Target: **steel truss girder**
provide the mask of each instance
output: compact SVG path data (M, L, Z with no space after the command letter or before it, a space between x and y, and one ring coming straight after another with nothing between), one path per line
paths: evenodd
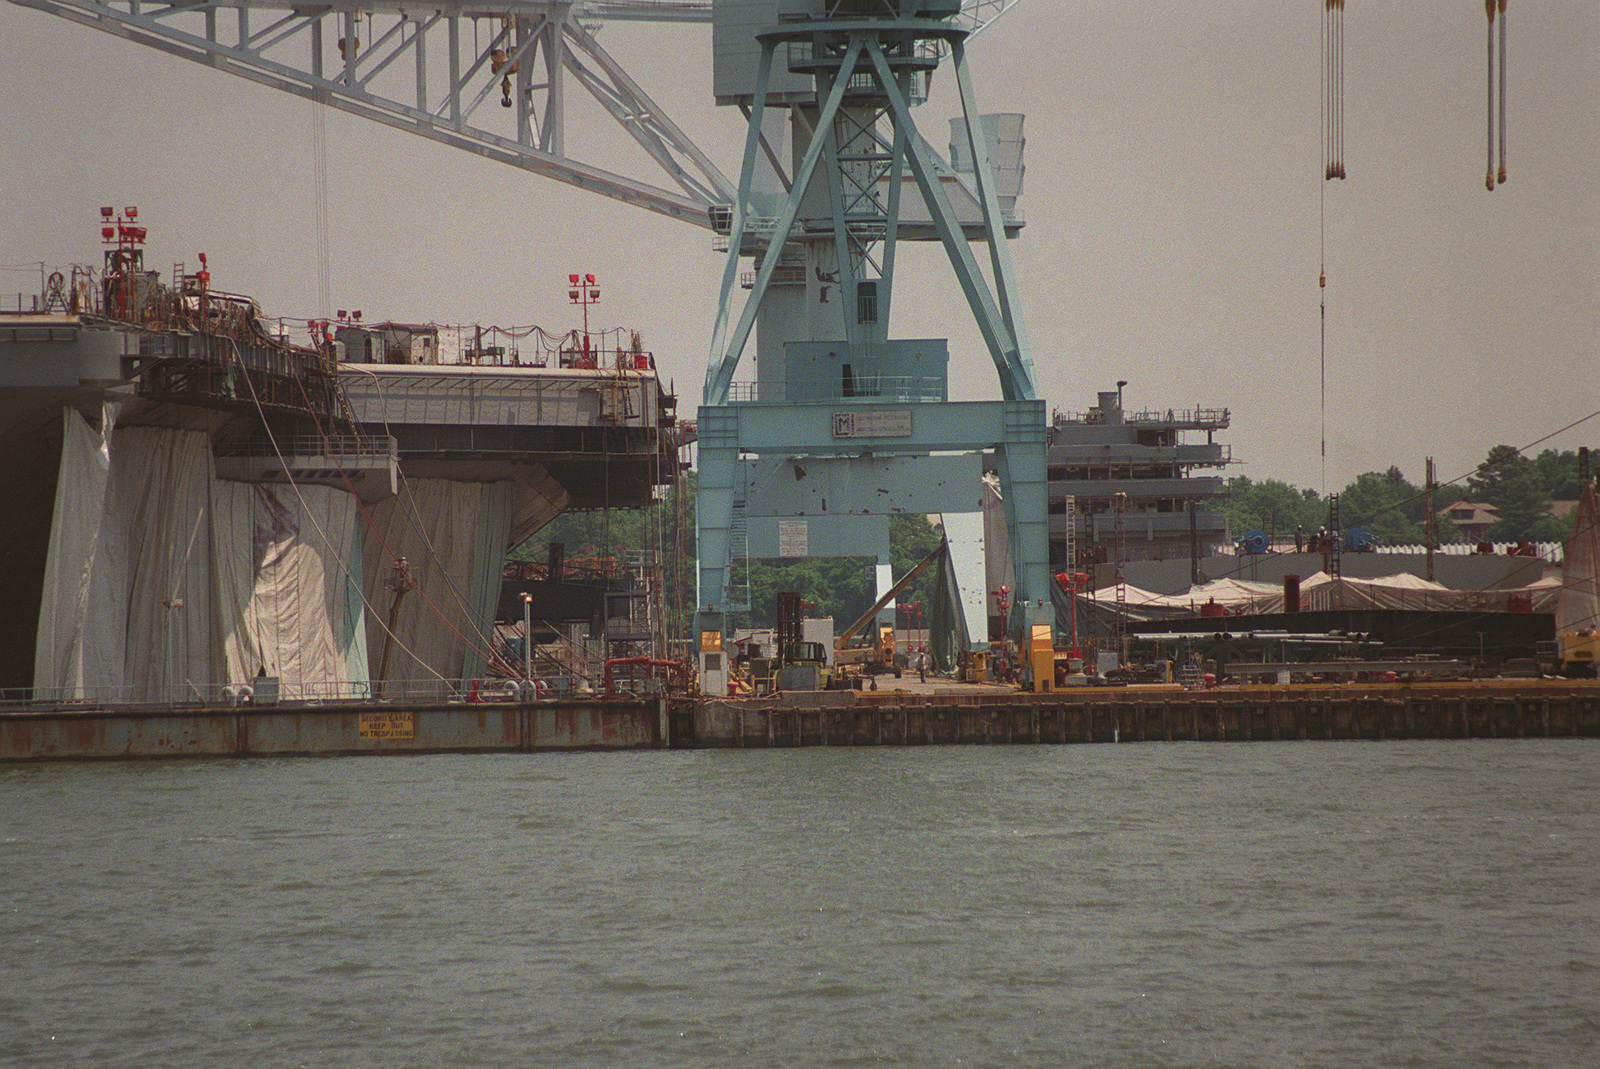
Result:
M220 0L154 5L135 0L10 0L15 3L461 149L709 229L711 206L732 201L735 191L718 169L604 50L575 16L593 13L625 18L633 13L627 4L595 5L502 0L491 10L456 6L418 13L392 0L342 0L314 6L291 6L285 1ZM665 188L575 160L564 153L566 75L590 92L668 176L677 189ZM515 137L507 137L468 121L490 93L514 81ZM448 75L440 92L430 93L427 67L439 47L434 29L446 30ZM708 7L686 3L653 9L684 21L704 21ZM375 84L379 76L412 86L413 103L379 93ZM475 48L462 24L492 19L488 43ZM363 16L377 40L346 50L342 42L361 37ZM339 55L324 56L326 24L333 21ZM535 85L531 68L542 51L546 80ZM251 27L251 14L270 11L273 19L261 29ZM237 27L224 41L219 21ZM218 13L232 10L236 18L219 20Z
M841 293L855 293L857 284L876 275L880 313L871 324L858 323L854 316L845 316L846 341L853 346L861 341L886 342L893 282L894 245L899 229L900 185L905 165L904 127L893 121L893 137L887 141L877 128L880 120L894 117L887 106L874 105L863 111L842 107L834 121L824 149L833 211L833 229ZM885 248L880 262L874 259L873 250L881 241Z
M798 218L807 185L824 155L828 156L831 197L835 207L836 244L843 258L849 247L834 156L834 125L858 62L869 61L894 122L896 149L913 175L997 371L1003 398L1012 401L1037 397L1030 350L1015 303L1017 291L996 192L997 181L972 90L960 29L937 30L950 45L966 123L969 149L978 177L980 203L996 286L993 294L973 258L965 228L956 216L941 182L937 156L919 132L877 37L886 30L926 29L926 23L905 23L841 23L838 31L849 38L818 114L810 143L790 180L790 189L773 228L773 242L790 233ZM743 242L734 239L727 254L703 397L706 406L727 404L732 381L780 257L763 255L740 316L730 329L729 318ZM775 32L758 35L763 44L742 166L740 192L734 199L730 234L743 235L768 85L777 47L794 33ZM898 188L893 186L885 233L893 235L898 225ZM892 259L883 274L892 277Z

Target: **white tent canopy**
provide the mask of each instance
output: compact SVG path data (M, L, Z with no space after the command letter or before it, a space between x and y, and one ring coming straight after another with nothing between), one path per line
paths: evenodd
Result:
M1302 611L1345 609L1392 609L1434 611L1506 611L1514 606L1513 598L1522 597L1533 611L1552 611L1562 586L1560 578L1549 577L1523 587L1485 590L1455 590L1408 573L1368 579L1331 576L1319 571L1300 582L1300 607ZM1214 605L1230 615L1258 615L1284 612L1284 592L1280 584L1224 578L1192 587L1186 594L1164 595L1125 585L1123 600L1131 615L1144 619L1201 614L1206 606ZM1117 604L1117 588L1112 584L1093 591L1092 599L1103 607Z

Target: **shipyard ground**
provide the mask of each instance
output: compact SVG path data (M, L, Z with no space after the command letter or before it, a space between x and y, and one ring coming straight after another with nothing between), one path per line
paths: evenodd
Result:
M408 705L373 703L221 707L183 706L10 708L0 712L0 762L76 759L290 756L348 754L465 753L834 746L1445 739L1555 737L1600 739L1600 682L1547 679L1481 680L1448 683L1257 686L1194 690L1173 686L1078 688L1037 695L1002 687L904 679L873 692L818 692L759 699L697 699L650 697Z

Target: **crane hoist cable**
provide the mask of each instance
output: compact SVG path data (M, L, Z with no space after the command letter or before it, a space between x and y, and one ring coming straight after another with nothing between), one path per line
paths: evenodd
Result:
M1486 167L1485 186L1489 192L1507 180L1506 153L1506 128L1507 0L1485 0L1487 27L1486 54ZM1495 25L1497 14L1499 19L1498 139L1499 159L1496 168L1496 101Z
M1326 183L1334 179L1342 180L1347 176L1343 160L1344 136L1344 39L1343 22L1344 0L1324 0L1324 17L1322 21L1322 62L1321 107L1323 166L1323 180L1319 185L1319 328L1320 451L1322 492L1326 493L1327 427L1326 412L1326 285Z
M1346 178L1343 160L1344 136L1343 130L1344 112L1344 43L1343 20L1344 0L1324 0L1324 17L1322 26L1323 74L1323 95L1322 104L1324 175L1327 179Z
M1503 184L1507 179L1506 154L1506 94L1507 72L1507 0L1498 0L1498 10L1500 26L1499 101L1499 163L1497 173L1497 182Z
M1495 187L1494 154L1494 107L1495 101L1494 68L1494 38L1496 6L1496 0L1484 0L1487 19L1487 41L1486 92L1487 106L1486 129L1486 174L1485 181L1486 189L1492 192Z

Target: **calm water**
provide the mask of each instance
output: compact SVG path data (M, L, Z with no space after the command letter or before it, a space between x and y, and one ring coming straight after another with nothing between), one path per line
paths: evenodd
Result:
M1102 745L68 764L0 770L0 1064L82 1066L1585 1066L1600 1064L1600 744L1583 740L1493 742Z

